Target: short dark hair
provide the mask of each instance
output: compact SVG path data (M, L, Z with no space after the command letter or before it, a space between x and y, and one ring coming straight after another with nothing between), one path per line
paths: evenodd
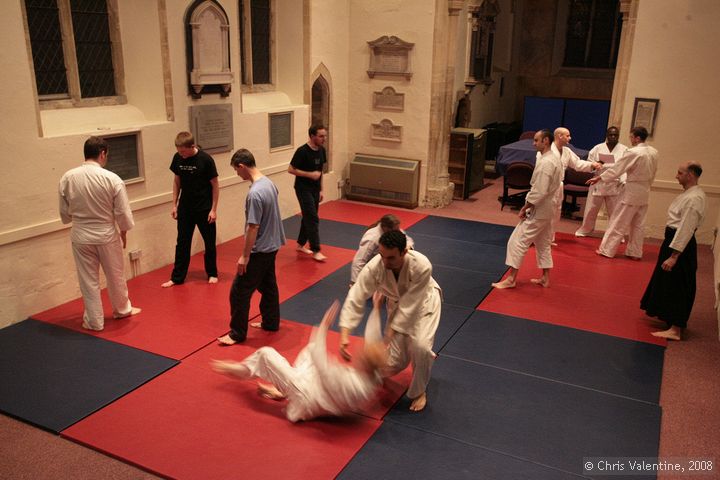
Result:
M619 134L619 130L618 128L614 126L611 126L607 128L606 133L607 135L612 130L618 131Z
M318 131L322 130L327 128L322 124L318 123L319 124L312 124L308 130L308 135L312 137L312 136L316 136Z
M391 230L397 227L400 223L400 221L396 215L392 214L386 214L376 223L381 225L381 228Z
M648 132L646 128L641 126L636 126L631 129L631 134L636 137L639 137L643 142L647 139L648 135Z
M549 129L542 129L539 131L541 134L541 142L543 138L547 138L550 143L552 143L554 139L554 135L552 131Z
M233 167L237 166L241 164L247 167L256 167L255 159L252 153L248 150L244 148L241 148L234 153L231 159L230 163Z
M691 162L689 164L688 162L687 170L691 173L697 178L701 176L703 169L702 171L702 167L699 163Z
M97 159L102 152L108 152L108 146L107 142L103 139L95 136L90 136L86 141L84 145L84 155L85 159Z
M392 230L387 232L383 233L379 240L379 244L389 249L396 248L402 253L407 249L407 243L406 236L402 231Z

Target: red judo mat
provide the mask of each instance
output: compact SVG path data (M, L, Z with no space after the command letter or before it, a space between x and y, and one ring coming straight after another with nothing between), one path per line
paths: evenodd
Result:
M666 340L651 336L652 329L644 313L639 307L640 301L655 264L659 248L655 245L645 245L643 259L638 261L628 259L621 254L612 259L599 256L595 252L601 240L594 238L577 238L572 235L557 233L558 246L553 248L554 267L551 272L551 288L543 288L530 283L530 279L538 277L542 272L537 268L534 246L526 255L519 273L517 287L513 289L493 290L477 309L503 314L629 339L664 345Z
M319 216L323 219L362 225L370 225L379 220L383 215L392 213L398 217L401 223L401 228L406 229L428 216L427 215L405 210L396 209L391 207L374 206L339 200L321 204L319 211ZM322 240L322 230L320 233Z
M380 426L382 417L404 391L410 376L405 372L390 380L377 405L363 414L340 419L320 419L310 422L291 423L284 417L283 404L258 396L255 381L241 381L212 371L208 363L212 358L240 360L261 346L269 344L292 361L310 336L311 327L293 322L284 322L280 332L263 332L263 338L250 337L244 344L227 347L212 344L188 357L180 365L64 431L63 436L163 476L186 479L273 478L293 479L334 478ZM337 333L329 331L328 342L331 352L339 340ZM351 348L358 349L361 340L353 337Z
M33 318L175 359L181 359L211 342L218 336L225 334L229 328L229 293L243 243L243 239L236 239L218 246L219 284L209 285L204 273L202 253L193 255L187 280L184 284L162 289L161 284L169 279L172 265L139 276L129 281L128 286L133 305L143 309L139 315L118 320L113 319L106 291L102 292L106 320L103 332L90 332L81 328L83 309L83 304L80 298L32 316ZM324 245L324 251L328 258L326 262L316 262L309 256L296 253L294 241L279 250L276 262L276 269L281 303L351 261L355 252L351 250ZM250 312L251 318L259 314L259 295L254 295Z

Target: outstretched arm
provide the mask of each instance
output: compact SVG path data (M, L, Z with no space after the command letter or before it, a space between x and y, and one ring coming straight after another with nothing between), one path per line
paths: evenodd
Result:
M382 341L380 314L380 310L385 297L382 293L376 291L373 295L373 308L368 319L365 330L365 344L378 343Z
M336 299L325 314L319 326L314 329L308 346L313 363L320 374L327 369L328 362L326 341L327 331L339 312L339 303Z

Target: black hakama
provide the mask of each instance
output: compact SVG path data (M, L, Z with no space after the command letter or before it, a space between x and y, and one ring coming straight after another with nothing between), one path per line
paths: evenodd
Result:
M665 239L661 247L656 265L649 283L641 301L641 307L650 317L656 317L672 326L685 328L692 309L696 292L697 246L694 235L690 240L682 253L678 256L676 264L670 272L664 271L661 266L664 261L670 257L673 251L670 246L675 234L676 230L666 226Z

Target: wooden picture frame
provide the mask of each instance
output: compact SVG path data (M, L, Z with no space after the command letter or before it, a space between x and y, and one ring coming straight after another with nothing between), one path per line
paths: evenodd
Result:
M632 118L632 123L631 127L641 126L646 128L649 136L653 135L659 104L659 99L641 98L636 97L635 100Z

